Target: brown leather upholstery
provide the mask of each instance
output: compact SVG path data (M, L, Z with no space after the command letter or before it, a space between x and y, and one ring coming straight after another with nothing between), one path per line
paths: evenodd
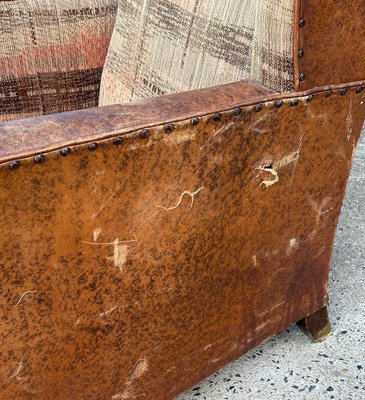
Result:
M365 2L361 0L353 0L349 1L333 0L320 1L314 0L296 0L297 4L296 9L295 35L294 46L296 90L304 90L325 85L352 82L365 79Z
M353 156L365 114L365 77L353 44L342 41L341 53L353 56L347 75L336 44L330 42L326 57L332 57L333 65L315 49L317 41L336 36L318 21L321 6L315 5L312 14L303 9L306 20L300 38L305 53L299 66L308 76L301 84L307 91L280 95L248 81L134 103L0 123L0 398L30 400L140 399L167 400L290 324L309 315L306 322L314 337L321 337L329 329L326 311L328 272L333 240ZM349 30L363 25L356 19L344 18ZM348 14L338 1L327 0L340 13ZM348 36L341 24L337 29L341 38ZM309 38L310 32L317 32L318 38ZM332 85L343 78L345 83ZM312 87L324 83L329 86Z
M6 148L0 167L0 238L1 325L0 370L0 390L5 398L46 400L123 399L169 399L290 324L326 306L328 270L334 234L355 147L364 117L364 93L351 86L345 95L342 88L334 89L330 98L328 90L282 98L259 89L254 94L252 82L234 84L140 104L71 113L62 116L63 129L57 127L62 117L37 118L34 131L30 120L0 125L0 138ZM57 129L52 146L25 146L16 152L8 138L9 126L21 128L28 140L43 127L45 137ZM145 108L151 114L142 122L136 121ZM60 155L60 145L70 147L68 156ZM35 157L36 148L42 149L43 160ZM71 141L69 135L72 129L79 134ZM219 108L212 103L220 92ZM20 159L19 169L14 169L15 159Z

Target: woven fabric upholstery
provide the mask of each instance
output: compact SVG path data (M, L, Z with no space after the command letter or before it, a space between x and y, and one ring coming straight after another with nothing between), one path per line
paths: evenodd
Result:
M12 0L8 1L0 1L0 121L9 120L23 117L97 106L98 100L101 74L117 12L117 0Z
M281 92L294 90L293 53L292 33L293 28L294 0L119 0L119 8L116 24L103 73L99 105L104 105L210 86L248 78L256 80L268 87Z

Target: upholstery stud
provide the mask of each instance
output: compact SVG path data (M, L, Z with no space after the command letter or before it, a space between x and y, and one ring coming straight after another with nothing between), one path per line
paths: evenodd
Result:
M217 112L218 113L215 113L213 117L213 121L218 122L216 121L220 121L222 116L221 113Z
M241 111L242 111L240 107L238 107L233 110L233 114L236 116L240 115Z
M95 151L97 149L98 145L96 142L92 142L94 143L90 143L88 147L89 151Z
M194 126L198 124L199 122L199 118L195 117L191 119L191 125Z
M309 94L311 95L308 95L307 100L307 102L309 102L313 100L314 99L314 95L313 94Z
M38 163L43 163L45 159L44 155L40 154L36 155L34 158L34 162L40 164Z
M358 94L362 92L363 91L363 87L360 86L356 88L356 93Z
M298 99L293 99L290 104L291 104L292 107L296 107L299 103Z
M283 105L284 104L282 100L277 100L275 103L276 108L281 108Z
M333 92L334 91L330 90L328 92L327 90L325 97L328 98L332 96Z
M147 129L143 129L140 133L140 137L143 139L145 139L149 137L149 130Z
M305 21L302 17L299 21L299 27L302 28L305 26Z
M11 170L15 170L19 168L20 164L20 162L16 160L15 161L11 161L9 165L9 167Z
M60 154L64 157L69 155L71 153L71 149L69 147L65 147L64 149L63 147L60 151Z
M263 104L259 103L261 104L257 104L255 107L255 111L258 112L262 111L263 109Z
M113 144L116 145L120 145L122 142L123 141L121 137L117 136L119 137L115 137L113 140Z
M305 80L305 76L302 72L299 76L299 81L301 81L301 82Z
M169 123L171 124L167 124L165 128L165 132L167 133L171 133L173 132L175 128L173 124Z
M340 94L341 96L345 96L347 94L347 90L348 89L344 88L340 90Z
M304 56L304 50L302 49L301 48L298 52L298 56L299 58L303 58Z

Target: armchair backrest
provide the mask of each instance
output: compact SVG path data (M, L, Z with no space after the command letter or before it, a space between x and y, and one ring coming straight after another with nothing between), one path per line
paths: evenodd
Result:
M358 81L365 78L365 0L354 0L347 2L336 0L317 1L313 0L205 0L195 1L171 0L158 1L144 0L119 0L119 10L102 79L99 105L113 104L221 84L246 78L252 79L275 91L282 92L300 91L320 86Z
M276 91L289 92L294 90L293 38L294 0L204 0L200 1L170 0L159 1L145 0L120 0L116 23L103 74L101 88L100 105L106 105L200 88L251 78Z
M277 92L301 91L320 86L365 80L365 0L342 1L338 0L224 0L183 1L179 0L119 0L119 9L117 21L103 74L99 104L104 105L188 90L250 78ZM118 0L79 0L77 8L73 0L14 0L0 2L0 121L98 106L100 81L118 7Z
M15 0L13 1L0 1L0 121L97 106L101 73L108 47L117 9L117 0L83 0L75 2L74 0Z

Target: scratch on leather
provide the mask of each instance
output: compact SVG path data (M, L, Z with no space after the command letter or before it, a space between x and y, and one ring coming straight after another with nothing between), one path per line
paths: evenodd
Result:
M194 203L195 195L196 195L204 189L204 187L202 187L197 190L193 192L192 192L185 190L181 195L179 199L177 204L174 206L166 208L166 207L159 205L156 207L164 209L166 211L170 211L175 209L179 207L185 195L187 195L191 197L191 201L190 208L191 209Z

